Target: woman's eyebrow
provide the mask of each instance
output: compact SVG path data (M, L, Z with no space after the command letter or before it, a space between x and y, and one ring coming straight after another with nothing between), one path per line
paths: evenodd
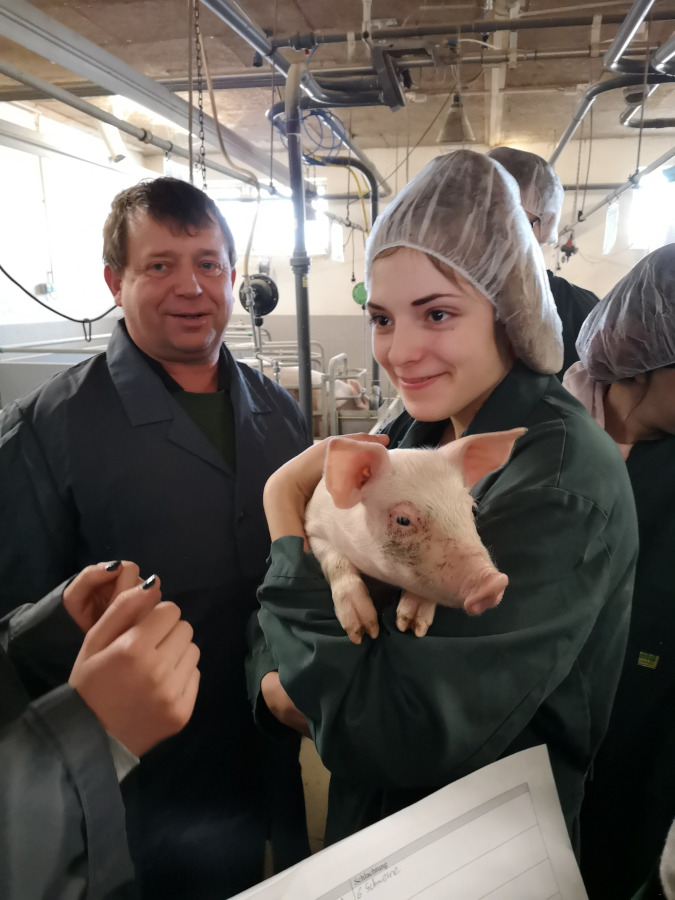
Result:
M418 307L439 299L458 299L455 294L447 292L440 292L436 293L430 294L412 301L411 305L414 307ZM368 299L366 306L369 311L386 311L386 308L379 305Z

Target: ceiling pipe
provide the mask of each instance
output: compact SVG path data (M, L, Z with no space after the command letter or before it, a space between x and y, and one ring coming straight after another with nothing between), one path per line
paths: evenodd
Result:
M659 168L675 156L675 147L672 147L670 150L663 154L648 166L633 175L623 184L609 194L593 207L585 214L579 214L578 222L573 225L568 225L559 232L558 239L559 242L565 234L573 232L578 224L584 222L593 214L619 197L621 194L630 189L637 186L642 178Z
M675 32L652 56L650 62L650 66L655 70L664 74L672 74L675 67Z
M277 73L257 72L211 77L214 90L261 89L285 85L285 78ZM591 48L561 50L516 50L516 62L530 62L590 58L592 53ZM354 68L320 69L315 72L317 82L336 78L347 79L374 76L374 69L370 67L352 67ZM66 84L61 86L78 97L95 97L112 95L117 92L91 83ZM488 66L508 62L512 57L506 53L482 53L461 57L461 65L480 64ZM0 101L32 101L41 99L43 95L39 92L22 89L8 90L0 87ZM437 64L433 59L397 58L394 64L400 68L411 69L437 68ZM175 93L185 93L189 91L189 83L184 79L166 79L157 83ZM647 48L649 53L660 49L655 46Z
M618 31L612 43L606 52L603 60L605 68L610 71L628 74L635 73L645 73L645 61L641 62L621 59L624 53L648 14L655 0L635 0Z
M38 90L43 94L66 104L103 123L110 125L142 142L156 147L168 154L188 160L190 155L187 150L169 141L154 136L151 132L133 125L66 91L20 70L14 66L0 60L0 72L18 82L26 84ZM206 158L207 167L237 180L256 186L255 180L233 169Z
M189 106L186 101L126 64L121 60L39 10L26 0L0 0L0 34L52 62L117 94L123 95L182 127L187 128L189 116ZM220 130L231 154L259 172L269 173L270 156L233 130L221 125ZM220 147L216 123L210 116L204 115L205 140L213 146ZM288 170L274 161L274 177L285 186L290 182Z
M201 0L204 4L241 37L262 57L268 60L275 71L287 79L290 65L273 46L263 31L244 12L233 0ZM359 105L359 99L376 101L375 92L364 92L361 96L338 90L329 90L321 87L308 70L304 69L300 81L300 88L312 99L325 105L346 106ZM364 164L372 166L371 162L348 136L345 145L354 156L362 160ZM392 191L387 184L385 188L387 195ZM344 138L344 134L338 134L339 137ZM379 104L382 99L376 99Z
M613 79L593 85L585 93L571 120L548 161L553 166L565 147L574 134L596 98L602 93L623 88L641 85L645 83L649 85L658 84L675 83L675 77L653 73L648 73L645 80L644 75L621 75Z
M486 34L502 31L518 31L568 27L592 27L593 17L582 16L557 18L521 19L487 22L482 20L478 22L462 24L446 23L435 26L425 26L410 28L399 28L377 29L370 32L358 32L330 35L317 34L297 35L273 41L273 50L286 47L297 49L310 49L321 44L334 43L346 43L351 40L371 40L375 42L394 42L399 39L432 37L441 35ZM622 25L626 16L611 14L602 17L602 24ZM675 19L675 12L654 13L650 21L670 21Z

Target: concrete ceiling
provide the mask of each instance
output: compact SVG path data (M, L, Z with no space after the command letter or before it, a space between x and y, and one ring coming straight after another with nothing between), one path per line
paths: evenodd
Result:
M506 22L511 12L514 28L536 19L624 17L631 2L583 3L572 0L496 0L488 5L480 0L373 0L371 13L373 42L396 52L400 70L408 60L411 83L405 90L405 106L395 112L386 107L336 109L359 148L433 146L458 78L461 85L465 108L479 143L557 143L588 85L616 76L604 71L602 57L617 32L618 24L551 27L506 32L461 34L459 70L453 55L454 27L474 23ZM143 74L172 88L188 77L188 1L181 0L33 0L34 7ZM280 50L285 60L306 62L316 77L324 70L372 67L369 49L359 37L364 12L360 0L243 0L240 4L250 18L276 40L314 33L321 36L356 32L354 42L320 43L310 57L305 51ZM270 86L217 90L219 120L263 150L270 150L270 127L264 112L284 91ZM259 78L271 72L268 63L255 67L252 48L211 11L201 6L200 19L211 77L250 75ZM0 35L0 59L60 87L86 93L88 101L111 110L110 96L92 96L91 83L84 83L82 76L54 63ZM57 101L46 101L8 78L0 76L0 101L9 100L94 131L93 121ZM655 0L647 28L639 32L629 49L638 58L667 40L675 29L675 0ZM621 137L628 132L618 121L625 104L621 90L600 96L593 106L593 137ZM675 117L675 85L662 86L648 99L647 117ZM446 34L384 41L380 35L382 28L432 28L448 25ZM125 118L165 138L182 140L171 124L159 125L142 114L129 112ZM510 63L485 63L486 55L511 51ZM557 59L522 59L535 51L571 56ZM584 137L588 137L592 119L586 117ZM205 109L210 112L208 96L204 98ZM660 133L675 135L675 128ZM143 153L158 152L144 146Z

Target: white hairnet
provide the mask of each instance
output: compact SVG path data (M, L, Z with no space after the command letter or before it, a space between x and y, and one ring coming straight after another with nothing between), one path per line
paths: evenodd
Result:
M630 270L591 312L582 326L576 344L580 359L594 380L603 383L611 383L675 363L675 244L668 244L645 257Z
M458 150L433 160L403 189L376 221L366 246L365 275L366 286L369 291L372 265L377 255L388 248L405 247L421 251L440 260L459 272L491 302L496 311L496 318L503 323L516 356L537 372L551 374L560 371L563 358L561 324L550 290L542 254L521 205L516 183L499 164L485 155L467 150Z
M557 241L558 229L564 196L564 191L558 176L548 162L538 155L529 152L507 147L499 147L488 151L487 155L496 160L514 177L520 188L521 202L526 211L540 220L539 231L541 244Z

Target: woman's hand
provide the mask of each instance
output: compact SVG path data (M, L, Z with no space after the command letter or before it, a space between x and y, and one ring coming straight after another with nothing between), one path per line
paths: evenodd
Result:
M272 540L285 536L298 536L305 539L305 549L308 549L304 526L305 509L322 476L326 451L331 437L317 443L286 463L269 478L264 489L263 499L264 507ZM386 446L389 440L387 435L350 434L349 439L379 443Z
M62 602L67 612L85 634L97 622L113 601L120 593L141 583L138 566L134 562L117 560L109 563L104 562L89 566L82 570L63 591Z

